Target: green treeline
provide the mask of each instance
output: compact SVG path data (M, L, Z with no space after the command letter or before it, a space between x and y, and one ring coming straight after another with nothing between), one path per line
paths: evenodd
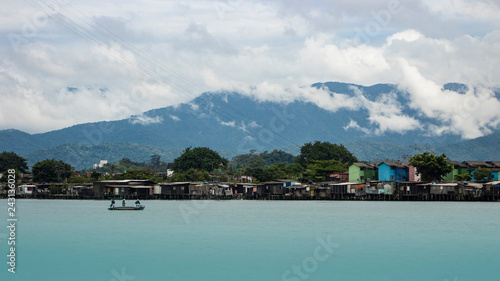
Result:
M222 157L217 152L206 147L186 148L182 154L174 160L169 169L176 171L171 177L166 178L168 164L160 160L160 156L154 154L149 161L135 162L126 157L115 163L107 163L101 167L89 169L78 175L74 172L74 168L64 162L51 159L42 160L34 164L32 169L35 181L44 182L60 181L77 183L108 179L148 179L156 182L165 181L236 181L239 176L251 176L258 182L268 181L276 179L292 179L304 181L314 181L329 180L331 174L345 172L350 164L358 160L344 146L330 143L317 141L313 143L306 143L301 147L300 154L296 157L283 151L275 150L268 152L257 153L253 150L249 153L236 156L230 161ZM18 163L19 171L27 171L26 159L20 157L6 163ZM3 152L4 157L13 157L13 155ZM91 178L86 177L86 172L91 172Z
M94 169L90 169L77 173L72 166L60 160L46 159L39 161L32 166L33 182L55 182L86 183L108 179L120 180L129 179L139 179L150 180L154 182L205 181L228 182L237 182L241 176L248 176L253 178L254 182L264 182L279 179L291 179L304 182L312 181L316 182L336 180L335 175L348 171L350 165L359 160L345 146L326 142L314 141L303 145L300 149L300 154L296 156L280 150L267 151L259 153L255 151L233 157L230 161L219 155L219 153L207 147L186 148L181 155L169 164L162 161L160 155L151 155L149 160L142 162L136 162L124 157L116 163L108 163ZM410 162L422 175L423 180L441 180L443 176L451 172L454 168L447 162L445 154L437 156L427 152L411 156ZM0 156L0 174L6 174L7 170L15 169L17 175L28 172L29 167L26 159L12 152L2 152ZM476 180L484 181L491 180L493 176L489 169L478 169L472 174L455 175L455 180L470 180L472 175ZM0 182L5 181L6 177L1 177ZM168 174L173 170L174 174Z

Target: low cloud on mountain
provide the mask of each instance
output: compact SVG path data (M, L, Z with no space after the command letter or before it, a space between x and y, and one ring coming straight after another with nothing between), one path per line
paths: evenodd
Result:
M410 130L423 130L429 134L456 133L467 139L486 135L500 127L500 102L492 89L499 88L500 74L496 69L500 62L500 7L498 3L486 0L471 3L467 1L281 1L140 1L92 1L84 2L56 1L56 10L41 3L13 2L2 6L3 17L0 21L0 51L3 55L0 59L0 129L15 128L32 133L45 132L81 123L122 119L154 109L190 101L207 91L236 91L259 99L288 103L297 100L312 102L326 110L365 110L374 130L348 123L342 126L375 135L390 132L404 133ZM313 82L340 81L366 85L392 82L408 93L409 104L397 104L389 93L384 93L377 99L364 99L363 92L354 97L309 87ZM441 89L448 81L468 84L469 91L463 94ZM428 119L425 123L408 113L408 108Z

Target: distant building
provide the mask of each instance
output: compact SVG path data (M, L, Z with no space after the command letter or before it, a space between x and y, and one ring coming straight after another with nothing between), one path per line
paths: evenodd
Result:
M496 168L500 168L500 161L489 161L485 162L495 167Z
M409 168L407 164L399 162L384 162L379 165L378 170L378 174L380 182L381 181L408 181L409 179Z
M363 185L364 187L364 184L360 184L359 182L344 182L342 183L332 183L328 184L329 188L330 191L332 195L343 195L350 194L354 195L358 186Z
M404 163L408 165L408 171L409 181L415 181L413 182L420 181L421 181L421 175L418 171L417 168L412 165L408 163Z
M443 180L448 181L454 181L455 176L460 175L464 175L462 174L468 173L467 165L461 162L455 161L447 160L448 163L453 166L453 170L445 176L444 175Z
M239 182L244 183L252 183L254 180L254 178L250 176L246 175L243 175L238 177Z
M349 181L349 173L348 171L344 171L346 172L335 174L330 174L330 180L334 181L345 182Z
M365 183L368 179L372 180L376 180L377 178L377 168L375 164L359 163L353 163L349 168L349 177L348 181L351 182L360 182Z
M155 195L159 195L161 197L159 198L172 199L179 199L188 198L190 193L190 189L191 183L189 182L174 182L170 183L162 183L155 185L155 192L154 190Z
M18 186L17 194L24 194L29 195L33 194L33 191L35 191L37 187L36 185L22 185Z
M484 184L483 187L483 194L489 196L495 196L499 198L500 198L500 181L496 180L498 181L494 181Z
M153 194L154 186L154 182L147 180L106 180L102 181L94 182L94 191L97 197L104 197L106 196L111 197L136 196L147 196Z
M463 162L469 169L469 171L475 170L479 168L494 168L494 165L488 163L483 161L465 161Z

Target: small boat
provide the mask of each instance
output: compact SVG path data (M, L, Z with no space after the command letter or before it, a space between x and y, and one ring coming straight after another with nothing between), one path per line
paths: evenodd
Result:
M119 206L109 207L108 210L142 210L146 207L144 205L140 205L138 206Z

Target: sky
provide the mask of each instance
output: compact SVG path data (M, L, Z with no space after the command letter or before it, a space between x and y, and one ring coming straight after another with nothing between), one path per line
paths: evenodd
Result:
M428 125L425 129L438 134L452 132L468 139L486 135L500 128L500 103L491 89L500 87L500 2L492 0L471 1L461 0L342 0L338 1L274 0L261 1L225 0L215 1L187 0L178 1L40 0L10 1L0 0L0 129L17 129L30 133L41 133L83 123L127 118L148 110L187 102L207 91L236 91L263 100L286 102L297 100L309 101L333 111L343 108L370 110L370 119L379 129L372 132L353 123L345 129L359 129L373 134L391 130L399 132L424 126L391 101L391 93L387 93L377 102L344 98L306 87L317 82L338 81L368 86L379 83L392 83L409 93L410 106L423 116L438 121L440 125ZM442 90L442 85L449 82L469 84L469 92L462 94Z

